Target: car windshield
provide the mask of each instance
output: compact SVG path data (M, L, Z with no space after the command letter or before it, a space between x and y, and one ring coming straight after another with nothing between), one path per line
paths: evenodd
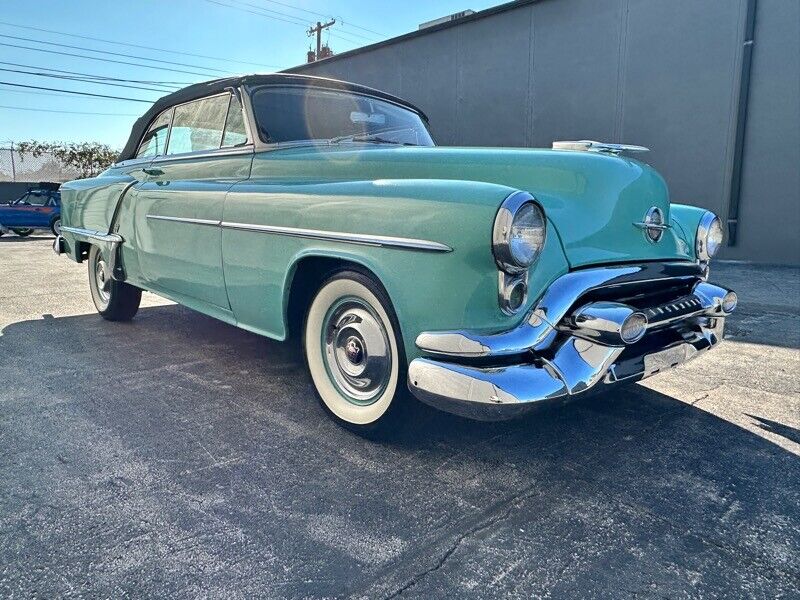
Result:
M266 143L274 143L304 141L326 141L330 143L344 143L355 142L404 145L433 146L433 141L422 118L418 113L387 101L354 93L308 88L282 88L271 86L264 86L254 90L250 96L261 139Z

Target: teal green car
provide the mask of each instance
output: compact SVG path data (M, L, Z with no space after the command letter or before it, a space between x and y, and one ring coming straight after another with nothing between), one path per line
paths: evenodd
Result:
M382 429L408 413L409 395L448 412L485 420L510 418L543 401L608 389L612 384L635 381L685 362L721 342L725 318L736 308L736 293L708 282L708 263L723 241L719 218L704 209L670 203L663 177L645 164L624 155L643 148L593 142L558 142L553 149L436 148L424 112L400 98L356 84L306 76L275 74L237 77L196 84L160 99L135 125L117 163L98 177L62 185L62 228L53 248L78 262L88 262L90 292L99 313L108 320L129 320L135 316L144 289L233 325L278 340L299 339L321 403L336 420L356 430Z

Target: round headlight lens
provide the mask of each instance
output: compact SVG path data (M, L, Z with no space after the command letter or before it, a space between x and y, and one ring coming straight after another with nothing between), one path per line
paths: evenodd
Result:
M544 245L545 227L544 215L541 209L535 203L525 203L517 212L513 219L509 244L511 256L515 263L521 267L526 267L535 262Z
M499 211L495 222L493 240L495 257L498 264L504 271L511 273L518 272L527 268L537 260L544 246L546 235L546 220L543 212L539 205L533 202L530 195L520 192L509 197Z
M714 256L719 250L723 243L724 235L721 221L717 216L710 212L706 212L703 216L698 227L696 242L697 246L696 250L698 258L702 260L708 260Z

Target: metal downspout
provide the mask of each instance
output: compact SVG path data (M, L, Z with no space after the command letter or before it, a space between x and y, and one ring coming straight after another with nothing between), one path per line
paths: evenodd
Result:
M736 128L733 163L731 172L730 193L727 218L728 228L728 246L735 246L737 242L738 225L740 205L743 156L750 85L757 0L746 0L747 4L740 78L740 84L736 120Z

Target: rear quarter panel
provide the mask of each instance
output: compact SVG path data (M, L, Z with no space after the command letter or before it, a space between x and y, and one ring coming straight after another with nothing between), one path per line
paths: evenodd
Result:
M147 164L140 161L137 165L122 166L111 169L97 177L71 181L61 185L61 205L62 235L65 239L69 257L80 262L81 256L77 249L77 242L84 239L68 231L64 231L62 227L73 227L109 234L119 199L128 186L141 179L143 174L141 169Z

